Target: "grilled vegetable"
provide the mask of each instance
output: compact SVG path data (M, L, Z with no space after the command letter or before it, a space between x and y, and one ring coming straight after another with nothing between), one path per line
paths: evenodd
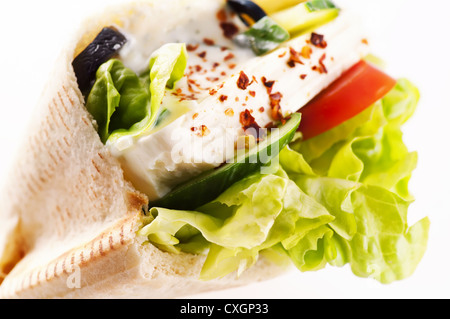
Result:
M253 1L266 11L269 15L279 11L296 5L300 3L306 1L304 0L276 0L278 1L272 0L255 0Z
M328 0L312 0L276 13L271 16L274 20L293 35L297 35L325 24L329 22L338 16L340 11L332 1Z

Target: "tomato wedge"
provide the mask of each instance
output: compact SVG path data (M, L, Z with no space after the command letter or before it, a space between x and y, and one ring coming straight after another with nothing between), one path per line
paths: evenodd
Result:
M357 115L385 96L388 92L394 88L397 81L375 67L364 61L360 61L311 101L298 112L302 114L302 119L299 130L303 135L303 139L306 140L321 134L333 128Z

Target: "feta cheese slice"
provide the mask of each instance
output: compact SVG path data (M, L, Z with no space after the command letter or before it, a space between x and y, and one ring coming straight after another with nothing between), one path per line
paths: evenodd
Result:
M140 138L130 145L129 141L120 144L128 147L110 149L122 162L126 176L136 187L149 196L150 200L161 198L177 185L203 172L219 166L234 156L236 140L244 134L242 118L250 113L260 128L267 127L278 121L282 117L298 111L342 74L367 54L369 49L360 28L354 25L354 19L343 11L337 19L311 33L292 39L276 50L264 56L258 57L249 54L249 50L234 48L230 49L215 45L210 41L201 41L195 44L188 44L189 56L185 77L179 81L174 89L167 92L162 107L177 103L190 103L190 110L151 134ZM321 45L314 44L314 36L324 40Z

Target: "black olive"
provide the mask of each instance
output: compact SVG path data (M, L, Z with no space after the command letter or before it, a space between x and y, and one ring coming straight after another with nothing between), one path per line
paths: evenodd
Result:
M86 49L77 56L72 63L77 79L78 84L81 91L86 97L95 83L96 73L99 67L113 57L124 45L127 41L125 36L112 27L106 27L99 33L92 43L89 44Z
M237 13L242 21L248 26L250 26L256 22L267 16L266 12L262 8L252 1L248 0L228 0L227 2L231 9Z

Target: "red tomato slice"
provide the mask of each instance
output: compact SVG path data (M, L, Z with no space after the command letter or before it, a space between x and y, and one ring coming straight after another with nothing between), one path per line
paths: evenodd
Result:
M298 112L302 114L302 120L299 129L303 134L304 140L310 139L327 131L333 128L357 115L383 97L391 90L395 87L397 81L365 61L360 61L345 73Z

